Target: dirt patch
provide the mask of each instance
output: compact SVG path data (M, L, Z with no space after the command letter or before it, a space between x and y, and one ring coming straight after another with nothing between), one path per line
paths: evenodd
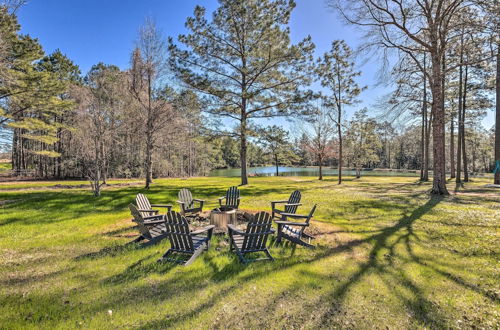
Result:
M331 246L336 246L341 244L345 244L353 240L352 236L344 231L339 227L333 225L320 222L316 221L311 221L311 225L304 231L313 236L317 239Z

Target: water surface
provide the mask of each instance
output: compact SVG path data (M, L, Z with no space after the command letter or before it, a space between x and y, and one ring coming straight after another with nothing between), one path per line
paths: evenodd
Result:
M317 167L295 167L279 166L279 176L319 176L319 171ZM419 170L376 170L366 169L362 171L362 176L398 176L419 177ZM273 166L263 166L261 167L249 167L247 171L249 175L268 176L276 176L276 168ZM241 171L238 167L234 169L222 169L212 170L209 174L209 176L222 177L237 177L241 175ZM338 175L338 170L334 168L323 167L323 176L334 176ZM351 170L347 170L343 169L342 174L346 176L355 176L355 171Z

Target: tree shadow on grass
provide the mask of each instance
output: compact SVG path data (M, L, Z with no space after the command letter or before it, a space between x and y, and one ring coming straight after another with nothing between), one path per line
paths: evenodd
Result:
M151 256L148 256L141 259L127 267L123 272L119 273L107 278L102 281L103 284L119 285L124 283L134 281L153 273L160 274L164 274L176 266L172 263L160 262L151 262Z
M372 243L368 257L368 261L361 264L358 270L346 281L337 287L324 299L331 301L332 299L341 303L345 300L347 293L352 286L361 281L364 276L373 273L385 276L395 270L386 269L391 266L393 261L385 262L380 262L386 258L380 254L384 251L389 251L388 255L394 255L394 247L402 241L409 242L410 238L416 236L413 230L413 223L436 206L443 198L441 197L433 197L425 204L417 208L409 216L404 216L393 226L385 228L379 233L366 238L360 241L368 243ZM398 271L397 276L390 276L395 283L389 283L389 286L395 287L397 283L403 285L411 290L413 294L413 299L409 300L400 295L406 307L412 311L414 316L418 318L423 324L441 327L446 325L442 317L436 311L431 314L431 303L426 299L421 291L402 271ZM321 319L320 324L325 324L332 315L332 313L327 314ZM407 231L396 239L394 243L389 243L390 240L402 230Z
M75 257L74 260L77 261L88 259L96 259L108 257L112 257L127 253L136 250L146 247L150 246L152 244L140 244L134 241L133 241L120 245L116 245L108 246L103 248L98 251L86 253Z
M209 255L199 259L212 270L204 270L194 263L194 269L179 268L178 273L167 281L160 281L132 287L127 286L111 295L95 306L89 307L97 313L117 305L123 308L137 303L154 305L173 296L196 297L197 301L189 308L164 311L155 318L141 325L142 328L176 327L221 304L228 296L248 283L260 283L270 273L284 271L296 266L307 265L350 250L358 246L369 244L368 260L361 263L359 269L346 280L337 284L313 303L301 301L303 313L308 313L320 306L327 306L328 310L314 321L316 325L335 324L331 318L338 314L345 302L346 297L351 288L369 274L375 274L381 277L383 282L389 287L394 288L391 293L401 301L411 315L422 324L437 327L446 327L448 324L445 317L426 296L421 287L399 266L392 262L392 258L396 256L395 246L405 242L411 251L412 240L419 241L413 229L413 224L438 204L443 198L434 198L398 220L396 224L364 239L350 241L335 247L320 247L312 254L305 253L270 262L255 263L247 266L239 264L235 256L231 257L228 263L215 263ZM127 267L122 273L114 275L102 281L103 285L115 286L137 280L151 274L165 274L177 266L167 264L157 265L148 261L150 257L146 257ZM331 283L333 274L323 275L302 268L292 281L266 301L267 306L261 308L263 312L275 309L281 298L288 301L290 288L294 286L303 289L311 284L303 283L304 276L320 279L322 284ZM466 288L471 288L470 284L451 274L441 274L456 281ZM213 286L213 282L218 283L216 291L210 291L209 295L197 294ZM408 262L418 261L418 256L413 255ZM426 267L429 263L424 260L419 260ZM394 256L388 259L387 254ZM409 290L410 294L401 290Z

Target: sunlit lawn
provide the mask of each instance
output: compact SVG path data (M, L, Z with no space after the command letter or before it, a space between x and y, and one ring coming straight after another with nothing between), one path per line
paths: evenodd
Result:
M303 192L304 214L315 203L319 204L312 230L318 237L315 251L290 246L272 247L275 262L258 262L245 266L229 250L223 237L217 237L209 251L203 254L189 268L156 261L168 247L167 241L148 247L124 244L132 240L135 233L127 207L137 192L145 192L135 179L128 186L121 180L106 188L100 198L93 198L88 189L79 187L83 182L14 183L0 185L0 288L0 328L113 328L124 327L157 328L171 327L186 328L286 328L349 327L353 328L454 327L500 328L500 275L499 261L500 190L483 186L490 180L479 179L467 184L449 197L431 199L427 193L431 184L418 184L415 178L371 177L347 181L339 187L333 178L321 182L308 177L275 178L250 178L250 184L242 188L242 209L269 210L269 201L286 198L292 190L299 189ZM174 203L179 187L190 187L196 197L206 199L211 209L228 186L239 183L237 178L194 178L189 180L159 179L146 194L155 203Z

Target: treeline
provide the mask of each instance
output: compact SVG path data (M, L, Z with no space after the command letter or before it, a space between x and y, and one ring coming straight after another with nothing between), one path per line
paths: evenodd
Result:
M46 178L88 178L97 196L109 177L144 177L148 188L155 177L206 175L212 168L240 167L242 184L247 184L247 166L271 164L280 165L313 165L339 168L338 182L342 184L342 167L355 168L359 176L364 167L420 169L422 180L429 180L429 171L433 169L433 193L445 195L447 172L459 182L471 172L491 171L500 160L500 134L483 129L481 122L487 112L494 107L493 95L500 90L499 65L497 7L482 1L467 4L463 1L432 0L429 8L411 0L408 4L380 4L378 0L356 1L326 0L348 23L360 25L367 33L362 50L399 59L380 76L395 90L368 109L359 110L349 119L345 110L355 107L366 87L358 84L357 55L343 40L332 41L331 49L318 58L314 58L314 44L309 36L294 44L290 41L289 18L296 4L292 1L278 0L219 1L219 7L208 20L204 7L197 6L186 22L188 34L165 38L150 20L139 29L138 40L130 57L130 67L124 70L112 64L97 63L86 74L60 51L46 55L36 39L20 33L15 11L23 1L11 1L0 4L0 115L4 150L11 149L13 170L16 175L33 175ZM290 132L277 125L266 126L266 119L285 118L296 122ZM323 88L322 93L312 92L311 87L316 80Z

